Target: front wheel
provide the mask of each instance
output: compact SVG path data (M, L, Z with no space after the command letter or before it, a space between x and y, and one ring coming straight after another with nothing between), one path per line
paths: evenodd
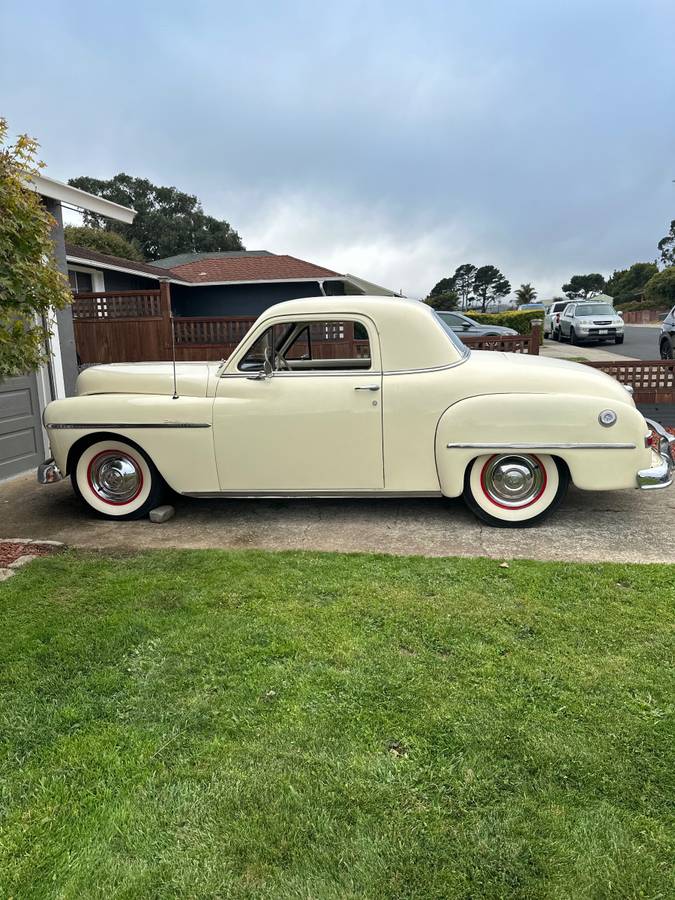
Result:
M466 469L463 497L467 505L477 517L491 525L499 527L528 527L538 523L560 505L567 491L569 477L566 467L549 455L539 456L527 454L497 454L477 457Z
M667 338L661 342L660 349L660 353L661 359L668 360L673 359L673 347L671 342Z
M614 340L615 345L622 344L623 344L624 340L624 336L622 335L620 336L616 336Z
M104 439L91 444L81 452L70 476L76 495L100 516L117 520L139 519L145 516L160 503L165 489L165 483L151 460L139 449L121 440Z
M573 345L577 345L578 341L576 333L574 328L572 327L570 331L570 344Z

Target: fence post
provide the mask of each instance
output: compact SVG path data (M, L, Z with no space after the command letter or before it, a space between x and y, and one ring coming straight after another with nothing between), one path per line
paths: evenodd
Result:
M164 348L164 359L171 359L173 338L172 331L173 326L171 306L170 280L168 276L159 276L160 302L160 307L162 318L162 341Z
M531 331L528 351L530 355L539 355L539 351L541 342L542 328L543 321L535 318L531 323Z

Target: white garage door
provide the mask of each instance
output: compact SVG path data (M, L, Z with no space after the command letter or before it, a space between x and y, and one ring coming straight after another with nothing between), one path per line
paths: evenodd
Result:
M0 480L37 466L44 459L40 414L36 376L30 375L0 381Z

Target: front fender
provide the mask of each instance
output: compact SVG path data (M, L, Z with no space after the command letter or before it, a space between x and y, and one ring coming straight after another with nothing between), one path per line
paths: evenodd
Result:
M552 455L565 461L574 484L584 490L609 490L636 487L636 472L651 465L651 450L645 447L645 437L649 431L644 419L629 399L624 403L604 397L537 393L495 394L467 398L450 406L439 420L435 443L436 463L442 493L447 496L458 496L462 493L466 468L475 457L513 451ZM613 409L617 415L617 422L611 427L601 426L598 418L600 411Z
M218 490L212 430L212 398L158 396L152 395L99 394L55 400L46 407L43 418L49 435L51 454L63 475L69 474L69 459L73 446L83 438L92 438L98 434L113 435L129 440L145 451L169 485L178 492L199 491L209 492Z

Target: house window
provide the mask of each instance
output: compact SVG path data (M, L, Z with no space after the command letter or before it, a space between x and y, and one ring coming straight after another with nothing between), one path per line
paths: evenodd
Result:
M68 277L72 291L75 293L86 292L91 292L94 290L92 273L70 269L68 271Z
M371 366L370 344L367 329L361 322L345 320L326 320L322 321L280 323L268 328L251 346L239 364L241 371L258 371L263 368L265 357L269 359L276 371L305 371L368 370Z

